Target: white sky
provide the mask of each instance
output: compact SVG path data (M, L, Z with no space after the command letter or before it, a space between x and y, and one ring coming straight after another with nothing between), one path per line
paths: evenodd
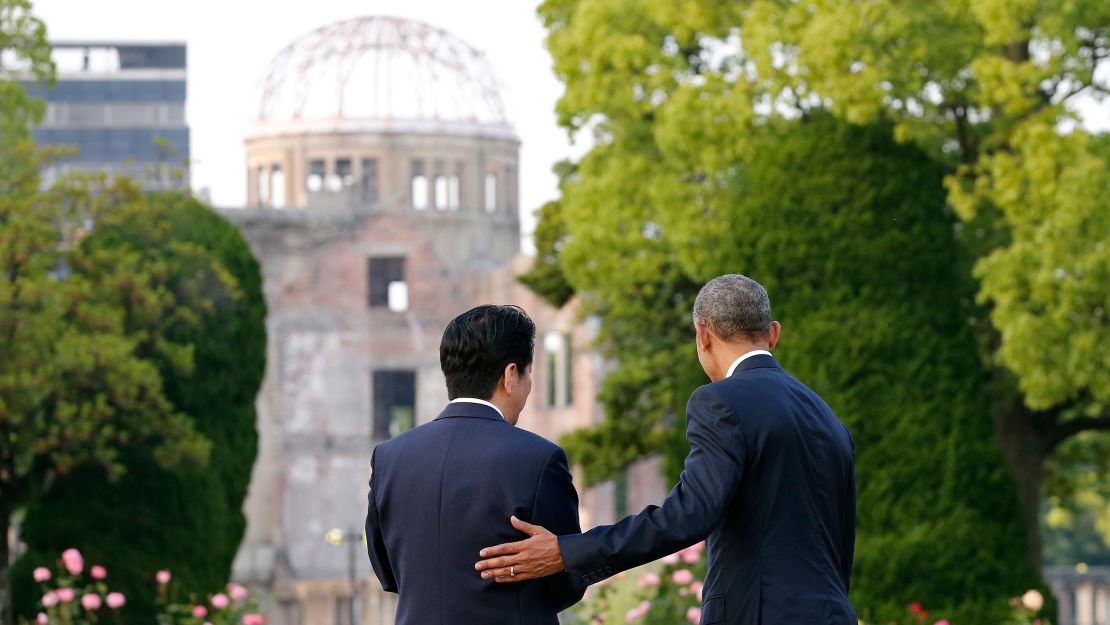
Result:
M174 40L187 42L188 85L187 120L191 130L192 181L195 189L209 188L213 204L222 207L242 206L246 200L246 170L243 140L258 107L259 89L270 61L281 48L316 28L338 20L369 15L390 15L420 20L451 32L485 53L503 86L501 95L509 117L521 139L520 181L522 228L529 234L534 226L533 210L557 196L557 180L550 168L556 161L581 154L583 150L570 145L565 132L556 126L554 106L563 89L551 71L551 60L544 47L545 32L536 14L537 0L320 0L289 2L270 0L34 0L34 13L45 21L51 40Z

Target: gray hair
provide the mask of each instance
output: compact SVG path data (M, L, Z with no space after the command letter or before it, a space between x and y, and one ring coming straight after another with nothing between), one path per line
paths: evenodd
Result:
M748 338L765 337L772 321L770 301L767 291L757 282L745 276L737 274L726 274L713 279L700 290L695 300L693 311L693 320L695 324L705 325L724 341L732 341L744 335Z

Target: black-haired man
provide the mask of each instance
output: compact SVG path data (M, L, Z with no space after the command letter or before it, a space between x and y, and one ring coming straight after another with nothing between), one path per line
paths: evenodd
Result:
M480 547L514 538L514 532L503 520L510 515L537 523L561 534L580 532L577 497L562 448L542 438L514 427L530 393L535 325L519 307L486 305L475 308L454 319L444 331L439 354L451 402L436 419L379 445L373 454L366 531L369 554L375 572L385 590L400 595L396 625L467 625L490 623L556 624L558 612L580 600L584 591L576 590L566 574L514 585L496 584L473 575L471 564Z

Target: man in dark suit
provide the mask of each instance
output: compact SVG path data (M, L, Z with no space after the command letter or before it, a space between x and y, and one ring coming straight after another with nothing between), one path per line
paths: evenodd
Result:
M492 623L556 625L558 612L580 600L584 590L575 587L566 573L509 586L482 579L472 572L473 559L483 545L512 539L516 534L503 520L510 515L544 525L560 533L580 533L577 498L563 449L541 437L514 427L530 393L535 326L523 310L508 306L479 306L454 319L444 332L439 354L451 401L436 419L378 445L373 454L366 531L370 560L384 590L399 593L396 625L469 625Z
M687 404L687 437L691 448L680 480L660 507L652 506L611 526L598 527L584 534L566 535L514 519L512 524L531 538L482 550L477 567L482 578L507 583L567 572L579 588L629 568L640 565L708 538L708 572L703 591L702 624L827 625L856 625L857 620L848 596L855 537L854 449L850 435L821 397L784 371L770 353L778 341L781 327L772 319L769 298L761 285L741 275L724 275L708 283L699 293L693 310L698 358L712 383L695 390Z

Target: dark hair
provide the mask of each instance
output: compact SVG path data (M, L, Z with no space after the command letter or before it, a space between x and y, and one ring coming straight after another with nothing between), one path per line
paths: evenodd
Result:
M532 364L536 328L534 323L519 306L482 305L463 313L450 322L444 332L440 347L440 362L446 381L449 399L471 397L485 400L491 397L506 367L511 363L516 364L522 377L527 367Z

